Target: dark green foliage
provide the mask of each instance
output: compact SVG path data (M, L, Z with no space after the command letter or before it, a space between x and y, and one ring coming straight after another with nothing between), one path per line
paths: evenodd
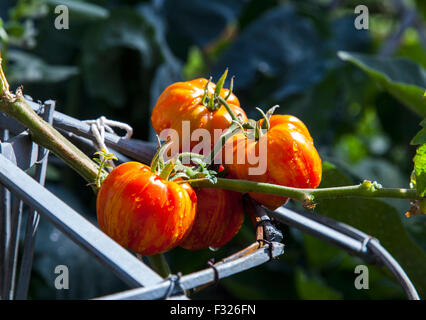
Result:
M322 187L358 183L365 179L375 180L387 187L409 187L411 173L414 168L418 193L425 193L425 121L421 122L426 114L426 85L424 45L412 27L401 39L392 57L383 57L378 54L395 30L391 26L401 23L397 10L390 4L385 7L380 0L365 1L370 10L370 30L354 29L354 8L359 2L248 0L175 0L157 1L119 0L67 1L70 12L70 30L55 30L54 6L63 1L50 0L16 1L1 0L0 5L0 47L12 88L24 84L25 92L37 100L56 99L58 110L81 119L93 119L102 115L131 124L136 138L155 141L150 122L151 110L161 92L171 83L185 79L213 76L216 81L228 66L230 76L235 75L235 93L249 116L260 118L255 106L266 110L278 103L277 113L296 115L307 125L323 160L336 165L325 164ZM194 294L191 298L264 299L402 299L405 295L392 276L381 267L369 265L370 290L356 290L354 286L354 266L366 263L332 246L289 227L282 226L286 251L282 257L259 267L220 281L219 285ZM321 200L314 212L344 222L378 238L402 265L424 298L426 292L426 215L407 219L403 215L409 207L408 201L358 199ZM127 288L104 268L55 230L42 223L37 244L30 298L89 298L123 290ZM206 267L207 260L213 257L217 260L241 249L255 240L253 227L247 218L241 230L231 242L216 252L205 250L194 252L178 248L166 254L173 272L189 273ZM52 188L61 198L95 222L95 199L83 182L71 170L55 165L47 177L61 178L63 188ZM53 287L51 267L60 264L70 264L71 291L59 294ZM416 2L419 16L426 14L424 0ZM300 207L290 202L289 207Z

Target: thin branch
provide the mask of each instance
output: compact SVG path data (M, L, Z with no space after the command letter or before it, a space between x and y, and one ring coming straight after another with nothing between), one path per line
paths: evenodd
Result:
M232 119L233 120L240 123L240 124L244 124L242 122L235 114L225 99L219 96L217 96L217 98L219 101L226 109L230 115Z
M30 130L33 141L54 153L63 160L86 180L90 184L94 183L98 174L99 168L90 158L63 136L54 128L35 113L23 96L21 87L17 91L15 96L8 91L9 87L6 78L0 64L0 86L1 90L0 103L0 111L4 112L15 119ZM102 175L107 175L103 170Z
M384 188L374 182L366 181L358 185L328 188L306 189L287 187L274 184L256 182L245 180L236 180L232 179L218 178L216 183L206 180L191 182L192 186L199 188L217 188L246 193L247 192L253 192L264 193L287 197L304 202L305 205L313 204L318 200L323 199L348 198L387 198L410 199L417 199L419 198L415 189L393 188Z
M219 140L214 146L210 153L203 159L205 163L212 164L214 163L214 160L219 152L221 151L227 140L241 130L239 125L236 123L232 123L230 127L221 135Z

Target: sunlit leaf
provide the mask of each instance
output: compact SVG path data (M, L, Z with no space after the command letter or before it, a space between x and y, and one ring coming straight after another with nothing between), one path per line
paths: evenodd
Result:
M416 151L416 154L413 160L414 162L414 168L416 183L416 187L418 194L422 197L426 195L426 144L422 144Z
M426 143L426 119L425 119L419 124L424 128L418 132L415 137L411 140L410 144L413 145L419 145L425 143Z
M368 55L345 52L342 51L337 54L343 60L351 62L366 72L379 84L387 91L405 105L422 117L426 117L426 100L424 97L424 93L426 86L426 71L421 66L410 60L403 58L389 58L377 57Z

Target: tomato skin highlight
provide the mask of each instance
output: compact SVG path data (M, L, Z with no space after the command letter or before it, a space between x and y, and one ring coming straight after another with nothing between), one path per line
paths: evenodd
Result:
M97 196L97 216L99 228L122 246L142 255L151 255L165 252L177 246L184 236L190 232L195 218L197 201L195 191L187 184L179 184L161 179L157 174L151 172L149 166L136 162L127 162L115 168L103 182Z
M224 164L231 178L283 185L284 186L300 188L315 188L320 184L322 173L321 159L314 146L312 137L310 135L308 130L301 120L293 116L287 115L273 115L270 119L270 127L269 131L260 137L258 141L246 138L243 133L238 133L228 140L225 147L232 148L232 161L225 161ZM288 198L279 196L256 193L249 193L251 197L272 210L274 210L288 201ZM259 159L259 161L266 161L266 173L253 175L249 173L249 168L256 168L259 164L250 164L249 158L253 159L255 154ZM238 150L243 150L245 159L243 163L237 161ZM266 155L259 154L261 143L266 144Z
M182 128L183 121L189 121L190 125L190 132L202 128L207 130L210 134L211 142L210 149L214 144L214 129L226 130L232 124L232 119L226 109L223 105L215 111L210 111L202 102L205 87L208 81L202 77L194 80L183 82L178 82L171 85L164 90L158 99L156 104L153 109L151 119L154 130L159 134L164 130L173 129L178 133L181 152L186 143L190 147L189 151L201 141L182 141L182 139L189 139L192 137L183 137ZM240 105L239 101L235 95L231 93L227 101L236 116L240 116L243 122L247 121L247 117ZM213 94L216 87L211 81L208 87L210 97ZM229 89L221 89L220 96L224 98L228 95Z
M229 242L238 232L244 220L244 210L242 204L242 195L236 192L219 189L207 188L194 188L198 200L196 217L191 232L181 241L180 246L186 249L193 250L205 249L210 247L214 248L218 248Z

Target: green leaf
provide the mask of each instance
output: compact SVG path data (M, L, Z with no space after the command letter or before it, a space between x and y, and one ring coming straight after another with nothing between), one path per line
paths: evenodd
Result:
M47 14L48 10L47 6L40 0L19 0L15 6L10 10L9 15L11 20L17 21L28 17L33 18L37 18L43 16Z
M81 1L69 0L65 2L62 0L42 0L47 4L53 7L60 5L66 5L69 10L71 18L79 18L89 20L93 20L106 19L109 15L109 11L103 7L96 5L92 3Z
M101 164L101 160L98 158L92 158L93 160L99 164Z
M83 75L87 89L91 96L106 100L113 106L120 107L125 104L127 92L134 84L129 82L123 75L123 58L126 52L132 51L136 53L135 58L139 62L132 71L136 74L147 77L149 69L153 67L162 57L157 50L154 39L154 31L149 23L134 10L126 9L111 12L110 18L95 24L95 25L87 31L84 39L82 59Z
M15 21L10 21L6 24L5 25L5 32L11 37L20 38L24 36L25 32L25 26Z
M402 103L421 116L426 117L426 100L424 97L424 93L426 86L426 71L421 66L410 60L403 58L388 58L378 57L362 54L358 54L341 51L337 53L341 59L352 63L360 68L367 73L388 92Z
M315 212L342 222L354 227L378 239L383 246L392 254L406 272L416 287L420 295L424 297L426 294L426 279L424 270L426 263L426 254L421 247L416 244L402 224L401 219L402 213L398 213L396 209L383 201L376 199L357 199L343 198L341 199L333 199L321 200L316 207ZM350 185L354 183L348 177L343 174L333 165L329 163L324 163L323 168L323 178L320 187L328 187ZM407 200L407 209L410 206Z
M419 124L424 128L419 132L417 133L415 137L411 140L410 144L413 145L419 145L425 143L426 143L426 119L425 119Z
M304 245L306 257L309 264L311 266L316 270L320 270L327 267L331 265L336 266L343 258L345 253L338 248L322 241L319 241L318 238L312 236L308 234L304 234Z
M4 28L4 24L2 19L0 17L0 41L5 41L9 38L8 37L6 30Z
M265 103L265 100L279 101L293 95L303 93L306 89L319 82L323 77L328 67L325 57L324 42L320 38L311 20L298 14L294 6L288 4L265 11L260 17L245 28L234 42L225 51L213 68L213 75L215 79L227 66L231 66L231 73L237 75L236 82L236 89L247 91L250 100L256 104ZM264 30L268 30L267 37ZM240 54L243 49L245 54Z
M78 68L73 66L55 65L50 65L46 63L41 59L34 55L21 51L12 49L8 51L8 59L11 64L8 78L10 83L23 83L27 82L48 83L54 83L65 80L73 76L78 74Z
M424 197L426 194L426 143L422 145L416 150L416 154L413 160L414 162L414 169L416 181L416 186L417 192L420 196Z
M316 278L311 278L306 275L300 268L296 272L296 287L300 298L304 300L334 300L341 299L342 295L338 292L324 284L320 279Z
M188 56L185 66L183 68L183 73L184 79L189 80L194 79L198 77L203 76L207 67L206 63L204 60L203 53L198 47L194 46L189 49Z

